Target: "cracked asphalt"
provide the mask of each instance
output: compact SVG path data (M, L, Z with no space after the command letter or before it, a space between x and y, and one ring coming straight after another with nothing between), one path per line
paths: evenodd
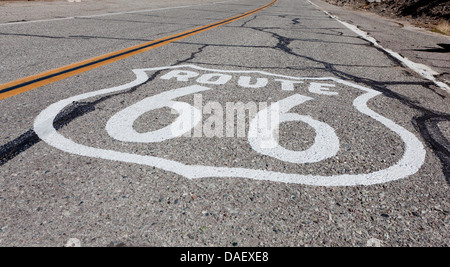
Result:
M0 246L63 246L75 240L82 246L216 246L225 247L372 246L449 246L450 118L449 93L407 68L384 51L374 46L306 0L278 0L271 6L237 20L126 58L0 100ZM114 5L102 1L31 3L35 9L24 8L21 3L1 4L0 38L1 42L0 85L9 82L228 19L269 4L271 0L217 1L182 0L146 2L116 0ZM248 137L255 114L249 109L244 120L244 136L239 136L239 115L226 122L229 103L252 103L260 110L275 103L284 107L279 128L278 153L262 149ZM171 102L197 108L200 100L203 105L200 133L197 126L187 135L159 134L158 130L168 128L178 117ZM338 8L313 0L322 8L363 28L389 49L392 37L383 32L404 31L391 24L378 24L375 32L357 11ZM435 64L442 77L448 75L448 53L437 50L426 60L431 42L448 43L448 37L423 34L406 44L422 53L413 60L425 59L424 64ZM392 47L400 49L403 33ZM120 140L121 134L131 140Z

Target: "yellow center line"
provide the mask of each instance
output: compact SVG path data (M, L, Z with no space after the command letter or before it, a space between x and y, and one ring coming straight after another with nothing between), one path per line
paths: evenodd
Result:
M126 58L139 54L164 45L204 32L215 28L241 19L247 17L271 6L275 4L278 0L274 0L273 2L261 7L234 17L193 29L180 33L121 50L103 55L55 69L51 70L35 75L23 78L4 84L0 85L0 100L4 99L29 91L67 78Z

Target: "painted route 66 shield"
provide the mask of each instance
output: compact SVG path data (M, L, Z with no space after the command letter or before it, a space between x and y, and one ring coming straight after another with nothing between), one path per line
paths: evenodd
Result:
M238 178L322 186L345 186L378 184L405 178L417 172L424 163L425 155L424 147L415 135L393 121L379 114L370 108L370 101L376 98L380 93L369 88L335 78L315 78L293 77L258 71L237 71L208 69L190 65L133 70L137 79L127 84L70 97L49 106L35 120L34 129L38 136L48 144L65 152L81 156L150 166L181 175L189 179L204 178ZM96 106L94 110L74 120L62 129L56 130L54 124L56 117L78 103L90 103Z

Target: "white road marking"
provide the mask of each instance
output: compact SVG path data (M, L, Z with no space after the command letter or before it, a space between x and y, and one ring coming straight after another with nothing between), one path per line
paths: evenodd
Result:
M401 126L373 111L367 106L367 102L382 93L350 82L334 78L300 78L274 74L261 71L232 71L208 69L190 65L133 70L136 76L136 80L127 84L115 87L87 93L65 99L51 105L39 114L34 123L34 130L39 137L48 144L63 151L76 155L116 161L146 165L158 168L181 175L189 179L213 177L218 178L222 177L243 178L288 183L292 183L319 186L348 186L380 184L405 178L418 172L425 160L426 152L422 144L416 136ZM79 102L89 98L107 94L115 93L129 89L144 83L148 80L148 72L175 69L185 69L187 68L215 73L240 74L258 74L282 79L309 81L329 81L358 89L365 93L353 100L353 106L361 113L380 123L399 136L404 143L404 153L401 159L389 168L366 174L350 174L326 176L316 175L307 175L241 168L235 168L193 165L187 165L176 161L150 156L140 155L86 146L74 142L58 133L53 124L56 117L63 109L75 102Z
M338 95L338 93L336 92L330 91L330 88L328 87L335 87L335 85L333 84L314 83L313 84L312 82L310 88L309 86L309 91L313 93L324 95L332 96L334 95Z
M108 122L106 126L106 130L110 136L117 140L125 142L147 143L160 142L182 136L188 132L200 122L202 118L201 111L186 103L172 100L179 97L209 90L211 88L195 85L165 92L155 96L149 97L123 110L112 117ZM179 116L172 124L161 129L155 131L144 133L139 133L134 130L133 125L136 120L142 115L149 111L159 109L165 107L177 110Z
M369 239L366 243L366 246L369 247L382 247L383 241L380 240L375 238L373 238Z
M81 241L79 239L75 238L70 238L65 245L65 247L81 247Z
M295 94L274 104L267 108L271 111L264 110L260 111L250 123L249 138L249 142L253 149L261 154L270 156L286 162L301 164L306 163L312 163L319 162L332 157L338 153L340 147L338 138L335 133L334 129L325 123L315 120L309 116L305 116L294 113L287 113L293 108L305 102L312 100L312 98ZM289 150L281 146L278 142L278 137L273 135L279 132L274 127L279 127L280 123L294 121L300 121L305 123L312 127L315 131L316 135L314 143L310 148L304 151L295 151ZM267 117L269 113L272 116L279 113L279 118L273 119L272 117L271 123L263 123L269 121ZM278 122L275 126L273 120Z
M227 1L209 3L190 5L179 6L162 8L150 9L138 10L132 11L118 12L98 14L93 15L79 16L59 18L47 19L36 20L26 21L10 22L4 23L0 23L0 26L18 25L25 24L36 23L49 22L69 20L84 18L91 18L111 16L128 14L143 13L159 11L176 9L180 9L200 6L211 5L221 4L231 2L238 1L236 0L231 0Z
M363 31L356 26L349 23L343 21L338 17L329 13L328 11L324 10L316 4L308 0L308 2L322 11L330 17L334 19L367 41L371 43L376 47L384 51L391 56L403 63L407 67L417 73L424 78L431 81L440 88L450 93L450 87L445 83L438 81L435 76L439 74L430 67L426 65L414 62L402 56L398 53L384 47L379 44L377 40L369 35L369 33Z

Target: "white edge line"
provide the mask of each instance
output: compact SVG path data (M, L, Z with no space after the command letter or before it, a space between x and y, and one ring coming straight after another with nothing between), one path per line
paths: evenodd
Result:
M380 45L376 39L372 37L370 37L368 33L363 31L356 26L349 23L343 21L338 17L331 14L318 5L308 0L308 2L322 11L330 17L334 19L367 41L371 43L376 47L384 51L388 54L401 62L406 66L424 78L433 82L440 88L450 93L450 87L446 83L438 81L434 76L440 73L435 71L430 67L423 64L417 63L414 62L389 49L387 49Z
M18 25L25 24L37 23L48 22L60 21L77 19L82 18L89 18L102 17L118 15L129 14L142 13L159 11L177 9L188 8L192 7L210 5L223 4L225 3L237 1L238 0L227 0L229 1L224 1L218 2L208 3L192 5L179 6L162 8L151 9L141 10L130 11L120 12L108 13L91 15L81 16L77 16L60 18L46 19L27 21L12 22L0 23L0 26Z

